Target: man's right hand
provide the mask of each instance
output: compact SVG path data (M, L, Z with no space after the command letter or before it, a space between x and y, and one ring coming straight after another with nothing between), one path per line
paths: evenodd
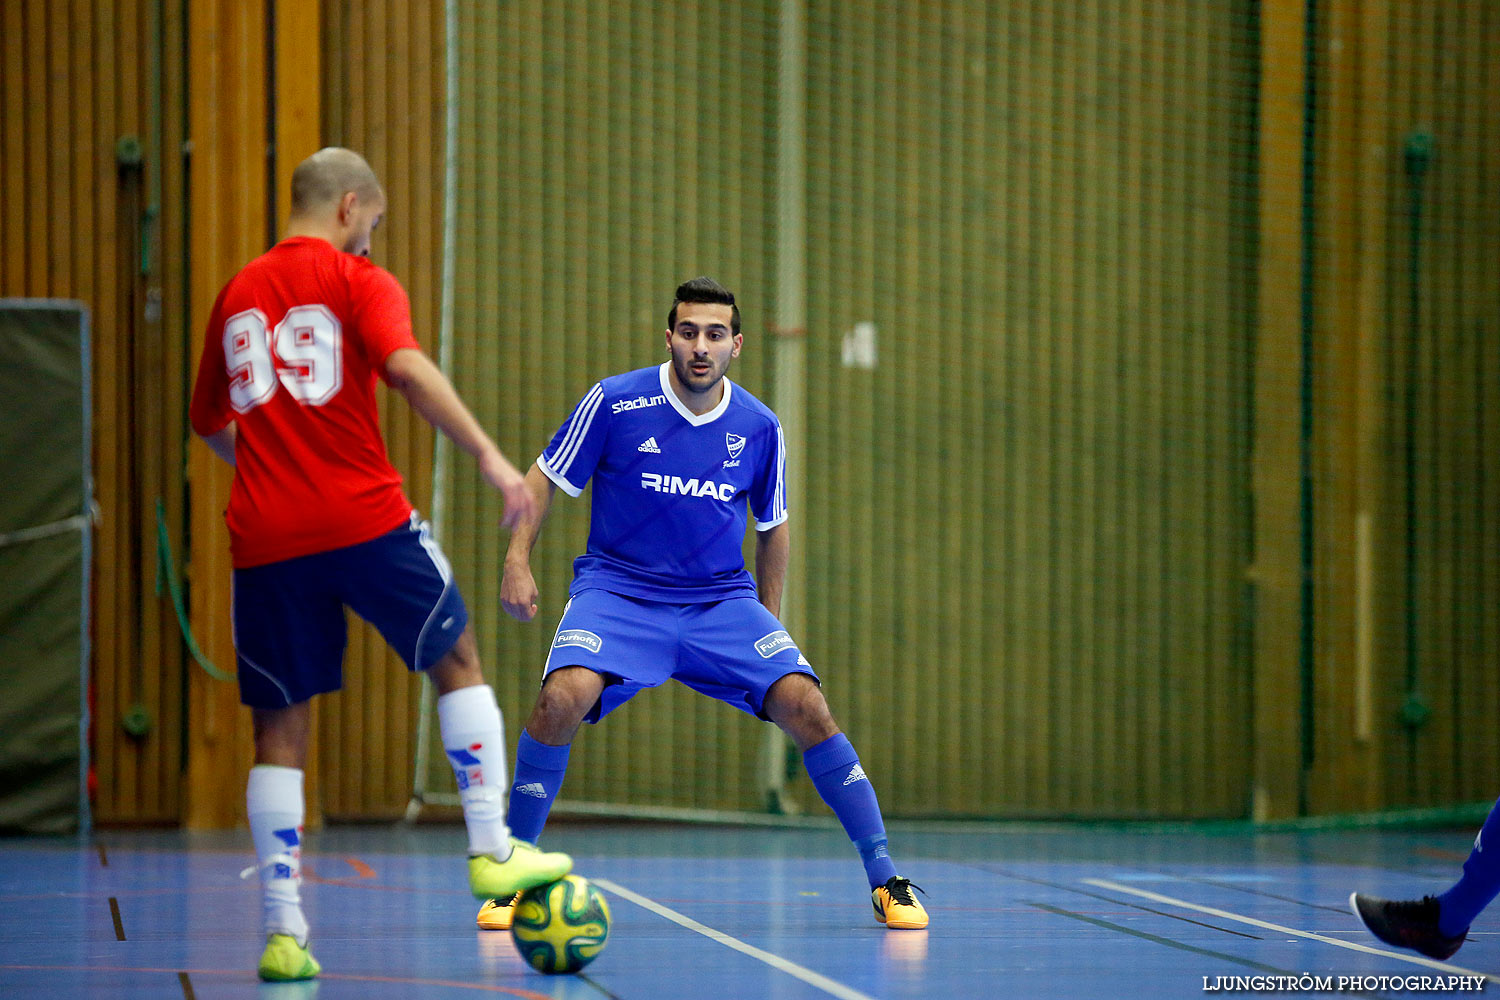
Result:
M501 587L501 603L506 613L520 622L530 622L538 610L539 593L530 566L530 554L551 503L556 487L537 464L533 463L523 480L523 489L526 493L526 513L514 526L505 559Z
M528 565L514 565L507 563L502 579L501 590L501 603L505 612L518 621L527 622L533 619L538 610L539 595L533 575Z

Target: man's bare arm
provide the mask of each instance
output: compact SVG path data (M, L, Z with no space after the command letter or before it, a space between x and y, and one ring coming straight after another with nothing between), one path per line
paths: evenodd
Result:
M404 396L415 411L425 420L477 460L482 475L503 497L505 508L502 524L511 530L531 515L534 502L533 494L525 487L524 478L482 429L441 370L421 350L402 348L391 353L385 363L385 375L389 384Z
M506 613L523 622L529 621L537 614L539 595L530 566L530 556L556 492L556 485L534 462L524 478L524 482L534 501L532 512L513 527L505 561L501 592L502 606Z
M781 600L789 556L789 532L785 521L774 527L757 533L755 554L757 594L760 601L772 614L779 617Z

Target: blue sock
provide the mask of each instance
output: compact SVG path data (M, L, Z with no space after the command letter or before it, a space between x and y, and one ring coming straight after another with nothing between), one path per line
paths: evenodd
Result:
M537 742L523 729L518 742L515 770L507 810L507 823L513 836L535 844L563 782L571 745L551 746Z
M1476 917L1500 892L1500 801L1496 802L1476 839L1474 847L1463 867L1463 875L1455 885L1439 897L1440 905L1439 928L1446 937L1455 937L1465 931Z
M876 795L859 761L858 755L845 735L839 733L805 751L803 755L804 764L821 797L834 811L859 853L872 889L883 884L897 872L887 850L887 839Z

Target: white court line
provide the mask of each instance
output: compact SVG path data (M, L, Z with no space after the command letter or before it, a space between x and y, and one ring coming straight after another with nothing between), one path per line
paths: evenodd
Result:
M607 879L591 877L590 881L600 887L678 924L807 983L841 1000L874 1000L874 998L803 967L789 960L747 944L627 889Z
M1453 974L1481 977L1490 981L1497 978L1493 975L1416 955L1405 954L1300 930L1146 891L1102 879L1082 879L1084 884L1133 895L1150 900L1277 932L1321 942L1350 950L1399 960Z

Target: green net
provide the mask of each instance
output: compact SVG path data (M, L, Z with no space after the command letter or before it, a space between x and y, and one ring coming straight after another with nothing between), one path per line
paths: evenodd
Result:
M87 830L91 823L86 782L86 695L92 487L91 483L88 314L80 302L0 298L0 395L8 402L0 436L0 552L0 658L11 667L0 674L0 831L42 833Z
M1373 754L1379 803L1465 800L1494 794L1473 768L1426 787L1415 776L1494 742L1497 561L1492 396L1497 392L1495 214L1483 201L1497 112L1483 81L1500 19L1478 0L1371 12L1345 4L1174 3L620 2L460 5L453 370L460 389L511 455L528 464L594 380L656 361L671 289L687 276L713 274L740 296L747 341L732 376L784 414L799 469L790 506L798 555L787 617L892 816L1244 816L1290 781L1299 809L1337 803L1351 755ZM576 742L563 801L760 811L781 763L759 723L677 687L645 694ZM498 610L504 544L495 498L464 468L450 473L446 535L513 737L528 710L587 527L588 503L560 497L532 560L544 600L538 622L521 627ZM822 809L794 765L782 805ZM429 755L428 787L451 787L439 752Z

